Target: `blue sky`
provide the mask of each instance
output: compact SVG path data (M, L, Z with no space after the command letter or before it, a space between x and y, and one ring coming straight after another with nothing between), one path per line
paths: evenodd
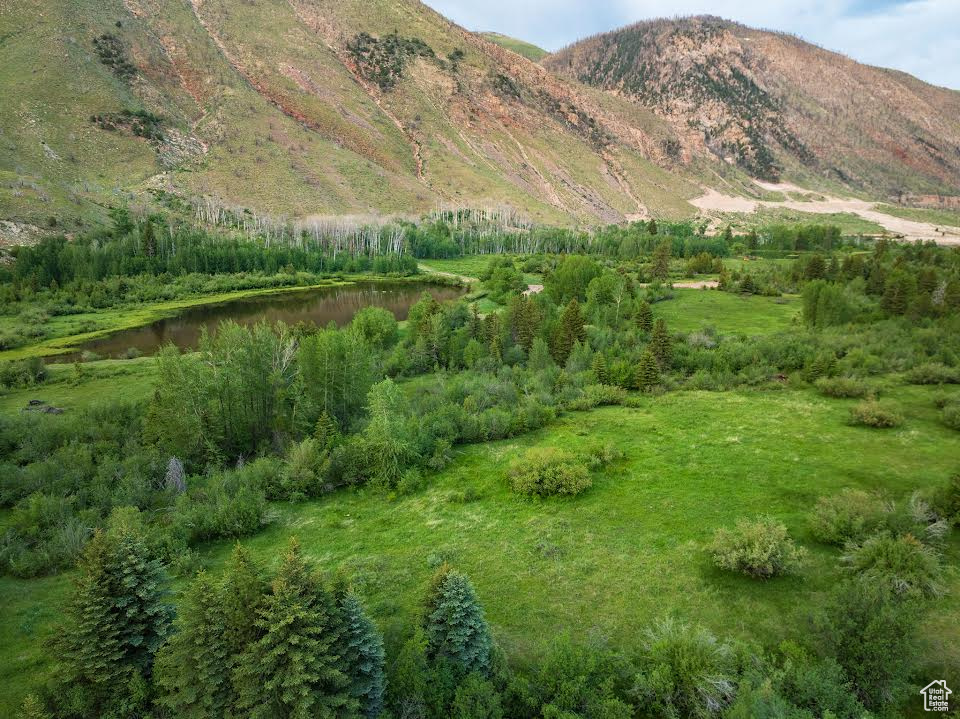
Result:
M579 38L645 19L676 15L711 14L738 21L751 26L791 32L826 48L841 52L859 61L906 71L930 83L960 89L960 0L755 0L751 2L734 0L537 0L426 0L427 4L468 29L497 31L533 42L549 50L555 50Z

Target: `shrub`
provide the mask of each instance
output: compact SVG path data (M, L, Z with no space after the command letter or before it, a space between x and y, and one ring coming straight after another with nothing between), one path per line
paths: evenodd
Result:
M952 429L960 431L960 402L953 402L944 406L941 413L941 420L943 424Z
M865 426L877 428L891 428L899 426L903 421L902 416L895 411L881 404L875 400L866 400L851 408L848 423L854 426Z
M851 377L826 377L818 379L814 384L820 393L826 396L834 398L865 398L870 392L870 387L862 381Z
M754 521L743 519L738 520L734 529L721 528L715 533L710 549L715 563L719 568L737 572L764 579L796 571L802 564L806 550L798 548L788 536L786 526L770 517L761 517Z
M715 717L734 697L736 690L735 656L730 646L721 643L705 629L677 623L668 620L657 624L649 630L634 688L645 716L684 717Z
M906 380L912 384L925 385L948 384L955 384L960 383L960 370L946 366L941 363L929 362L912 367L906 374Z
M954 475L943 485L934 490L931 500L931 508L941 520L945 520L955 525L960 524L960 473Z
M893 595L910 598L935 597L943 594L943 588L938 579L941 572L939 559L934 551L909 534L897 536L884 532L872 536L859 545L850 545L843 558L844 563L864 580L889 589Z
M576 496L593 485L585 461L573 454L562 449L552 448L536 448L528 450L523 457L512 464L509 473L512 489L521 494L544 497L559 495Z
M856 541L870 533L880 524L885 509L884 504L878 496L862 490L846 489L835 496L818 498L811 522L813 535L825 543L841 545L852 540Z
M591 470L595 470L600 469L613 462L623 458L624 454L621 450L612 444L608 443L609 444L592 446L587 450L585 459L588 466Z

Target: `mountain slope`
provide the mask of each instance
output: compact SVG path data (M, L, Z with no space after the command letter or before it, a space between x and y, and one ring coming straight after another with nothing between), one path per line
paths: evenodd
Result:
M24 0L0 18L0 93L17 101L0 106L0 218L45 225L50 215L89 221L120 200L138 201L147 189L291 216L330 213L421 213L438 206L510 205L534 220L549 222L610 222L648 213L681 217L694 211L683 199L697 195L696 185L664 169L674 162L665 152L676 142L672 128L651 113L550 75L541 67L455 25L416 0ZM37 48L46 60L41 71L32 60Z
M531 43L496 32L481 32L481 37L523 56L532 61L538 62L544 58L549 52Z
M711 16L644 22L584 40L545 58L544 65L554 72L631 99L671 121L688 153L707 152L736 164L760 179L775 180L783 177L829 188L838 185L885 196L907 191L955 194L960 183L960 93L928 85L903 73L866 66L784 34L759 31Z

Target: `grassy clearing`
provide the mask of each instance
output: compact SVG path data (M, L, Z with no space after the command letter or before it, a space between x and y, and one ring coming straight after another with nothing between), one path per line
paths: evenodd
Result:
M499 641L521 661L536 658L553 635L569 630L577 640L599 634L632 651L636 634L652 620L668 615L702 623L719 634L770 643L804 634L806 617L839 578L838 551L815 543L808 530L807 515L816 498L849 487L881 490L897 497L944 480L960 463L960 442L937 421L932 388L900 387L888 395L907 419L902 429L881 431L846 426L849 401L824 399L811 391L678 393L650 399L639 409L611 408L569 415L549 428L517 439L462 448L449 468L430 478L427 490L392 501L372 490L342 491L322 500L301 504L275 504L275 524L246 543L263 561L274 562L291 533L299 536L305 551L327 569L342 567L352 575L378 623L389 632L412 622L425 585L436 564L446 559L471 575ZM21 695L49 669L38 646L48 636L69 578L30 580L0 579L0 680L6 683L0 714L9 715ZM812 551L809 565L798 576L762 582L716 571L704 549L716 528L765 512L784 522L797 540ZM597 476L593 489L572 500L529 501L518 498L508 490L505 474L510 462L531 446L582 447L612 442L626 455ZM933 604L926 627L931 677L960 668L960 582L954 569L945 578L953 593ZM226 542L205 547L203 555L213 567L222 564L232 547ZM953 536L944 566L955 566L960 557L960 539Z
M545 50L531 43L495 32L482 32L481 36L494 43L514 52L535 62L538 62L549 53Z
M930 223L936 225L943 225L953 227L960 227L960 210L935 209L906 207L884 204L877 204L874 209L885 214L904 219Z
M710 326L722 333L751 335L775 333L789 328L800 310L800 301L798 296L766 297L751 295L738 295L714 290L674 289L674 298L653 304L654 317L663 317L671 331L689 332Z
M887 230L879 224L850 213L815 213L778 207L761 207L751 213L729 212L720 212L712 213L721 227L730 226L736 234L774 224L803 224L836 225L843 234L851 235L862 234L888 234Z
M32 399L40 399L50 405L68 410L82 408L109 398L119 398L135 401L147 398L153 390L156 373L156 363L150 356L131 360L100 360L80 364L82 376L78 377L76 366L66 364L47 365L49 377L42 385L0 392L0 412L11 413L21 410Z

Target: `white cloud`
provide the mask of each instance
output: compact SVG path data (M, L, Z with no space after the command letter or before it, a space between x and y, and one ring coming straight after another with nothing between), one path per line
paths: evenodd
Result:
M582 37L611 29L640 20L668 15L713 14L752 26L790 32L829 49L841 52L861 62L902 70L929 82L960 90L960 42L956 39L960 24L960 0L770 0L747 2L739 0L675 0L668 4L660 0L488 0L428 0L428 4L469 29L500 31L554 50Z

